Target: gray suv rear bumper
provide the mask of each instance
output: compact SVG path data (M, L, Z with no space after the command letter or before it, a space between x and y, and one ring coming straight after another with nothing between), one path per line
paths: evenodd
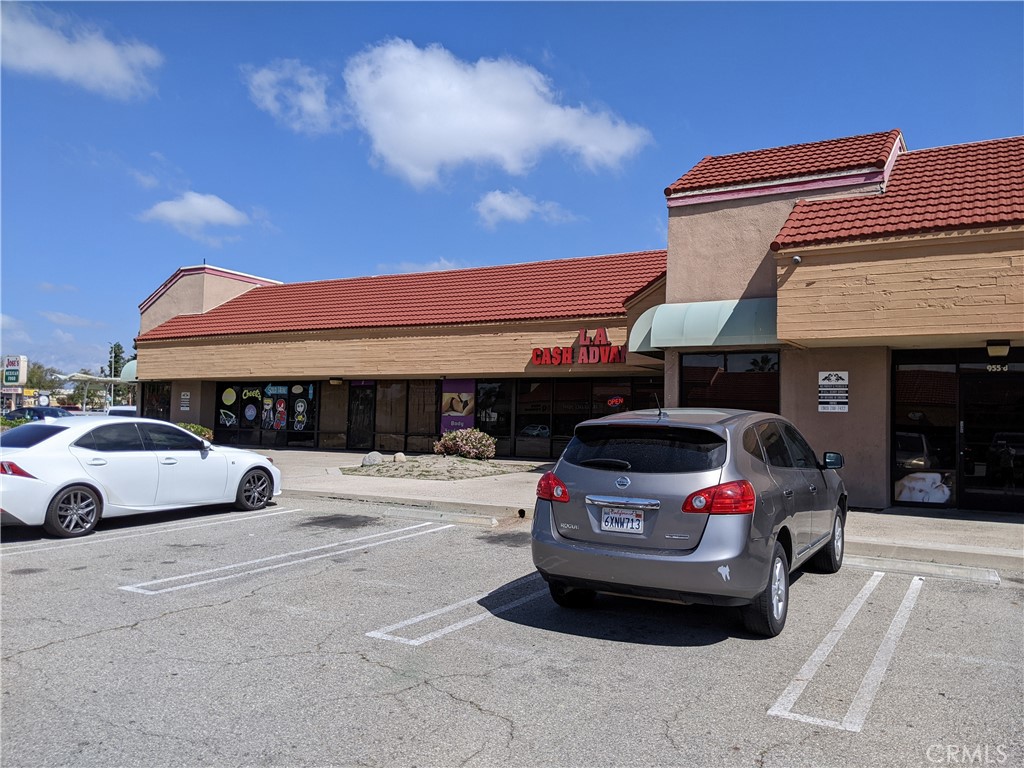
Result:
M750 515L711 515L698 546L690 551L641 549L627 550L618 542L614 547L566 538L555 529L550 501L538 500L535 507L532 537L533 562L544 579L596 591L719 605L744 605L761 593L767 586L772 540L749 538Z

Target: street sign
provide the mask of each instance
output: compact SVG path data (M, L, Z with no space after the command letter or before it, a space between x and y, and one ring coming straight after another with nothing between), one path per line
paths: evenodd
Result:
M27 382L28 360L27 356L21 355L8 355L4 357L4 367L3 384L6 386L22 386Z

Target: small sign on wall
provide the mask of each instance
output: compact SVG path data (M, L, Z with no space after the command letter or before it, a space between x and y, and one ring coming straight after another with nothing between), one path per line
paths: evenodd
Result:
M191 393L188 391L182 391L180 394L180 398L179 411L186 412L190 410L190 405Z
M818 373L818 412L849 412L849 371L831 371Z

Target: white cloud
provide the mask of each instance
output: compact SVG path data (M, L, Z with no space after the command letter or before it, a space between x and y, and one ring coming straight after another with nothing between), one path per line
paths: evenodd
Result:
M239 227L248 225L251 221L247 215L232 206L216 195L199 193L188 191L176 199L159 203L140 215L141 221L157 221L171 226L181 233L200 242L215 246L233 238L208 234L207 229L213 227Z
M22 322L14 317L4 314L0 314L0 340L5 354L21 354L16 352L11 351L11 344L23 344L32 342L31 336L26 331Z
M572 221L577 218L554 202L537 201L514 189L508 192L496 190L487 193L476 203L475 208L483 223L487 228L492 228L502 221L522 223L536 216L550 223L558 223Z
M392 263L379 263L376 267L379 274L399 274L454 270L468 267L468 265L441 257L433 261L424 263L407 261Z
M649 141L650 133L641 126L630 124L610 112L560 105L548 79L534 68L510 59L482 59L474 63L462 62L438 44L422 49L410 41L393 39L351 58L344 72L347 90L357 121L370 136L375 155L392 170L417 187L436 183L442 170L466 163L496 164L510 174L524 174L546 150L560 150L579 158L587 168L614 167Z
M69 284L56 284L48 282L40 282L37 287L40 291L46 293L69 292L77 291L79 287Z
M133 168L129 168L128 173L140 186L146 189L153 189L160 185L157 177L151 174L148 174Z
M251 100L261 109L295 132L313 134L325 134L341 127L342 113L341 105L329 99L327 92L330 82L328 77L294 59L276 60L269 66L257 69L250 66L242 66L242 73L248 87Z
M150 71L163 65L163 56L157 49L139 42L113 42L98 28L70 17L20 3L4 2L2 6L2 26L0 44L3 67L32 75L54 78L111 98L125 100L146 96L156 90L148 79Z
M75 327L103 327L104 323L60 312L48 311L39 311L38 314L50 322L56 325Z
M60 329L54 329L52 336L58 344L68 344L75 341L75 337L70 333L68 333Z

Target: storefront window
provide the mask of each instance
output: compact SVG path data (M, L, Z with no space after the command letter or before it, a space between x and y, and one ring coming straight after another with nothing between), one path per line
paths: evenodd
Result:
M684 407L734 408L779 413L779 354L773 351L754 350L743 352L681 355L680 402Z
M576 425L590 417L591 382L586 380L559 380L555 382L552 427L553 436L571 438Z
M592 416L597 417L632 409L632 391L630 379L615 380L611 379L601 379L594 382L591 406Z
M170 382L143 382L142 411L143 417L170 421L171 386Z
M298 383L272 383L268 384L222 383L218 385L215 408L215 441L224 444L313 447L316 439L317 385L310 382Z
M516 424L517 433L515 449L517 455L527 456L546 457L550 455L551 422L552 410L553 380L520 380L518 390Z
M956 366L952 364L898 364L894 371L892 410L893 418L892 449L893 473L893 497L896 502L935 505L951 505L955 496L957 421L956 390Z

